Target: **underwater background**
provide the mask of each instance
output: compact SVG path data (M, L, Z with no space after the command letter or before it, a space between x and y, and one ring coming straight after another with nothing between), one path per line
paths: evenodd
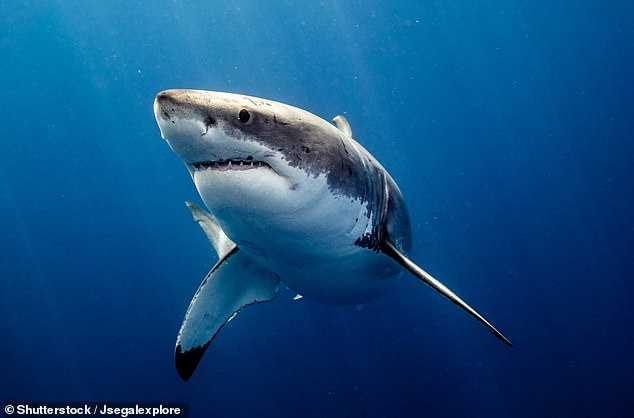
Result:
M15 1L3 0L0 11L0 401L185 401L194 417L416 416L443 417L625 416L634 414L634 95L634 4L630 1L365 1ZM415 279L404 275L391 293L357 311L353 308L321 305L283 291L276 301L245 309L215 339L189 383L182 382L174 369L173 348L182 318L196 288L215 261L211 247L183 204L185 200L201 201L185 168L161 138L151 109L155 93L168 88L192 88L242 93L288 103L328 119L344 113L356 137L394 176L408 202L415 242L411 258L464 298L514 343L514 349L502 344L474 320Z

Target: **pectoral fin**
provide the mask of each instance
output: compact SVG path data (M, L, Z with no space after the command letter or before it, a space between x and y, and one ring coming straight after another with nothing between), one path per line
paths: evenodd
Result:
M193 373L206 349L219 330L243 308L254 303L271 301L276 297L279 284L279 279L275 274L263 269L242 251L236 247L215 265L200 285L188 308L177 339L175 353L175 360L177 372L183 380L187 381Z
M222 259L237 246L227 237L214 217L209 213L205 211L192 202L187 201L185 203L192 215L193 219L202 229L217 253L219 259Z
M495 335L499 339L508 345L512 347L512 343L485 319L458 296L436 279L413 262L402 253L388 240L384 240L381 247L381 251L393 259L416 277L431 287L436 291L472 316L481 323Z

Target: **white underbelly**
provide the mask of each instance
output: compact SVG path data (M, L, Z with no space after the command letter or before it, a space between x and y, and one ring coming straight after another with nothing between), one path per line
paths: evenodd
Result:
M230 193L231 189L220 190L221 183L216 180L207 184L215 189L212 193L200 193L218 220L226 234L243 250L248 253L265 268L277 274L288 287L305 297L329 304L340 305L355 305L367 302L384 294L394 282L400 270L389 257L355 245L358 238L372 232L373 219L366 202L339 194L332 193L323 177L307 177L299 191L280 188L264 192L261 196L257 190L247 197L251 205L240 205L226 201L233 198L247 199ZM264 200L276 193L273 200L267 204Z

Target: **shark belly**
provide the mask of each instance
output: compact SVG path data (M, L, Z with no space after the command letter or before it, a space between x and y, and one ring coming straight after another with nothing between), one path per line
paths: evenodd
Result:
M299 190L293 190L294 197L288 206L276 205L271 216L262 216L266 209L257 194L235 195L226 182L207 179L195 182L200 195L227 235L242 250L265 269L276 274L287 287L303 296L329 305L356 305L368 302L386 293L401 271L386 255L355 245L358 239L371 230L373 221L369 215L367 203L332 193L323 177L307 177ZM231 201L235 199L252 199L253 206L238 207ZM270 187L255 189L269 199L272 192ZM257 177L247 181L258 182ZM280 196L277 201L285 201Z

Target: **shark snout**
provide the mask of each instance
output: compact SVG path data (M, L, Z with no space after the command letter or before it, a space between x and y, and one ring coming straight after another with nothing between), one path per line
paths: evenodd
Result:
M156 96L154 102L154 112L156 120L160 124L162 120L172 120L171 115L176 112L178 107L180 107L175 97L173 90L168 90L160 92Z
M154 112L158 125L165 124L177 125L181 122L187 122L198 121L206 126L214 125L217 120L214 107L199 91L183 89L172 89L163 91L157 94L154 101Z
M211 133L218 123L214 115L214 109L202 100L199 93L193 90L166 90L156 94L153 106L154 114L163 139L167 142L171 149L187 164L214 160L215 153L218 148L218 142ZM229 159L235 155L228 155Z
M205 118L198 106L192 102L191 97L187 94L187 90L165 90L156 95L153 106L154 114L161 133L162 138L169 142L191 136L201 135L204 131L204 125Z
M153 108L155 119L160 130L162 139L167 140L165 132L166 125L176 123L171 117L166 109L170 106L167 102L169 99L161 91L156 97L153 104Z

